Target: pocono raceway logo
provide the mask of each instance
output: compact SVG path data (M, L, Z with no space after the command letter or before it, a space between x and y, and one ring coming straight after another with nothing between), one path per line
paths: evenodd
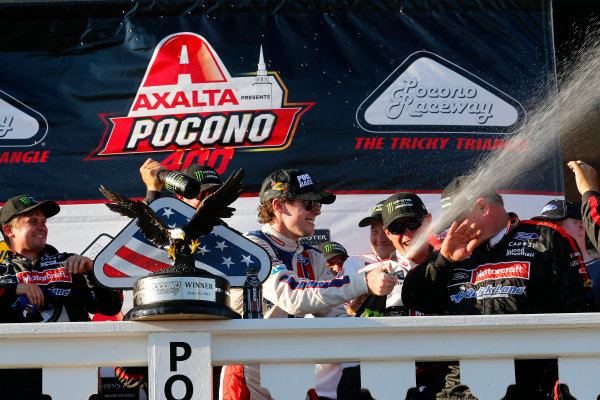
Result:
M46 136L48 132L48 124L44 116L40 113L7 93L0 90L0 147L27 147L39 144ZM27 151L5 151L0 153L0 164L13 163L47 163L51 151L29 150Z
M521 104L495 87L462 68L435 54L423 50L412 54L370 94L358 108L356 116L357 122L364 130L372 132L442 132L465 133L514 133L522 127L526 119L526 113Z
M46 135L48 131L48 125L44 116L15 98L0 90L0 147L32 146L39 143Z
M315 103L288 103L286 89L277 73L267 71L263 56L262 48L257 52L258 66L256 73L251 76L231 77L224 64L206 39L194 33L187 32L170 35L158 43L127 117L108 118L106 114L99 115L107 124L107 129L99 147L91 156L109 156L122 154L224 147L253 148L280 150L289 145L301 115Z

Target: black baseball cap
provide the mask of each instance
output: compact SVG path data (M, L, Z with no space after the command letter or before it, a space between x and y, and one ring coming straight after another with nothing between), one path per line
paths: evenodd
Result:
M303 200L311 200L326 204L330 204L334 202L336 197L334 193L319 190L315 185L310 175L303 171L295 169L280 169L270 174L264 181L261 187L260 196L260 201L270 200L288 195Z
M382 210L385 200L381 200L383 201L378 202L373 208L370 216L364 218L359 222L358 226L360 227L364 227L369 226L375 221L382 221Z
M47 219L59 213L60 209L59 205L53 201L47 201L39 202L29 195L20 195L8 199L4 206L3 205L0 211L0 225L3 226L7 224L12 218L17 216L39 208L44 214Z
M321 252L324 256L327 261L336 256L342 255L343 256L348 257L347 251L340 243L332 241L326 241L316 246Z
M198 164L193 164L182 170L182 174L195 179L200 182L200 191L202 192L214 187L222 186L222 182L219 176L215 170L211 167L206 165Z
M538 216L532 218L532 220L551 221L560 221L568 218L572 218L578 220L582 220L581 210L578 205L570 201L559 199L555 199L548 202L543 208Z
M398 192L393 195L384 201L384 202L381 214L385 230L397 219L406 217L419 219L424 217L429 213L421 199L416 194L409 192Z

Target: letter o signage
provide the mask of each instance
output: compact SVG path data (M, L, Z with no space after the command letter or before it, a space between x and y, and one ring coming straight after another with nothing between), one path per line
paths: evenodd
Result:
M167 379L164 389L164 394L167 400L191 400L193 393L193 385L189 377L184 375L178 374L174 375ZM183 397L178 398L174 396L172 391L173 389L173 384L178 381L184 382L185 388L185 392Z

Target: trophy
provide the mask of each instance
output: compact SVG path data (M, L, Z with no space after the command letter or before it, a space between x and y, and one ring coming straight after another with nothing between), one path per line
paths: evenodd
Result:
M130 218L136 218L135 223L144 237L158 247L166 250L173 261L170 266L159 270L137 280L134 285L134 306L128 314L129 320L188 319L221 319L240 318L239 314L229 308L229 283L226 278L212 274L195 266L194 254L200 245L199 238L210 233L216 225L222 225L222 218L231 217L235 209L229 206L239 197L243 189L242 180L244 173L241 169L232 174L218 190L203 200L190 220L182 226L171 228L165 225L154 211L143 202L131 200L101 186L99 191L113 203L105 203L110 210Z

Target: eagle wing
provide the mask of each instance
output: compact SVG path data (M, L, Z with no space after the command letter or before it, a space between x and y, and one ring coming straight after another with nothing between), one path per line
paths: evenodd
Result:
M137 218L136 223L142 234L150 241L160 248L170 243L169 236L169 228L165 226L156 213L143 202L131 200L107 189L100 185L100 192L114 203L106 203L106 206L112 211L124 216L131 218Z
M239 169L232 174L218 190L203 200L192 217L186 225L182 226L186 238L191 239L195 239L201 236L208 234L212 231L213 227L222 223L222 218L227 218L232 216L235 209L228 206L235 201L243 191L243 185L242 180L244 176L244 169Z

